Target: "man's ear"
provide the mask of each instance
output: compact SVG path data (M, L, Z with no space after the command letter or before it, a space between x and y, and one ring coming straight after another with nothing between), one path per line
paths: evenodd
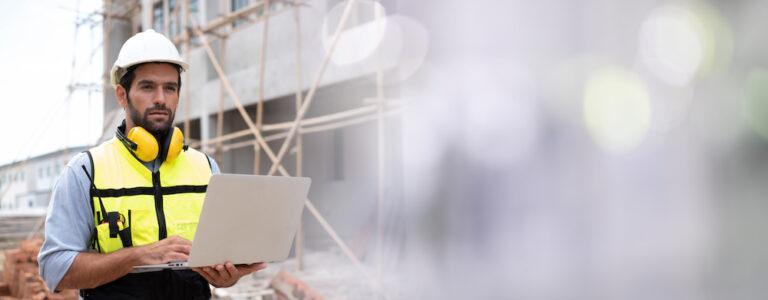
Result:
M122 85L118 85L115 89L115 94L118 102L120 106L124 108L124 109L127 108L127 95L126 91L123 87Z

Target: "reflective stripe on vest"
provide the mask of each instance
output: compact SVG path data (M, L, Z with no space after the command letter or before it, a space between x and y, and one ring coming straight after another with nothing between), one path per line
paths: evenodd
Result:
M150 244L168 236L178 235L189 240L193 240L211 171L206 155L191 148L181 152L175 160L163 163L158 171L153 173L132 155L118 139L114 138L88 151L93 161L93 175L95 189L91 188L91 198L96 230L94 248L103 253L110 253L125 247ZM101 212L100 197L106 212Z

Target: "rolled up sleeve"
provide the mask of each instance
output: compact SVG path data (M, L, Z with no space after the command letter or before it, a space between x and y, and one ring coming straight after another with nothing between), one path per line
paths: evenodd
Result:
M40 273L49 289L55 290L78 254L88 250L88 246L93 229L92 213L89 193L90 181L83 171L82 165L91 173L90 161L86 153L80 153L70 160L63 172L57 180L53 188L45 223L45 239L38 257Z

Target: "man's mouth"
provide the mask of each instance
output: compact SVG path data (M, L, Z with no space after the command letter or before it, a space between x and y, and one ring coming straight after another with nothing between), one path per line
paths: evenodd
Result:
M154 116L166 116L169 114L165 111L152 111L147 115Z

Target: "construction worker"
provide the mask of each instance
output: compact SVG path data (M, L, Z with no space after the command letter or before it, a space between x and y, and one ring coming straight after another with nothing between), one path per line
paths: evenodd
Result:
M111 81L118 101L125 113L125 119L117 129L115 137L72 158L54 186L45 226L45 240L39 255L40 273L50 289L80 289L84 299L121 299L125 298L158 299L207 299L211 297L209 285L224 287L233 285L243 276L265 268L265 263L235 266L229 263L189 270L164 270L155 272L131 273L133 266L159 264L187 259L198 221L207 184L211 175L219 172L217 164L207 155L185 146L181 131L172 125L179 98L181 83L180 73L188 68L175 47L166 37L152 30L147 30L128 39L122 47L111 71Z

